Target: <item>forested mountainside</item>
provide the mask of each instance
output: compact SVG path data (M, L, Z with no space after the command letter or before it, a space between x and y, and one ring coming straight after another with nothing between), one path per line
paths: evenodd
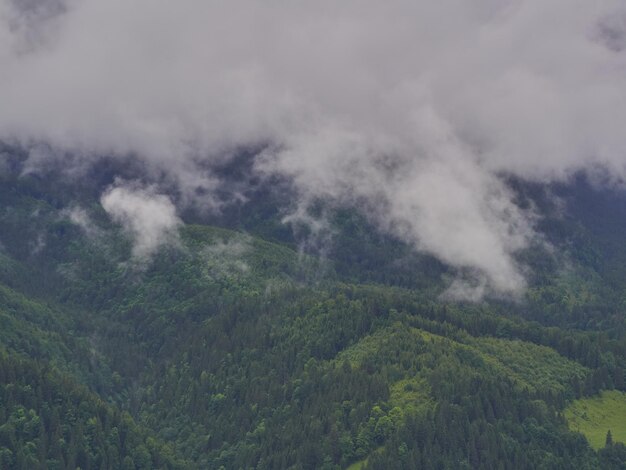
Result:
M1 469L149 469L153 468L260 469L430 468L437 469L569 469L626 468L626 448L618 439L596 450L566 419L568 406L608 390L626 391L626 334L624 314L626 263L626 196L621 190L596 190L583 176L567 184L543 186L511 181L522 203L533 204L541 214L537 229L546 239L519 255L529 270L527 291L520 300L488 296L480 302L454 302L442 296L454 273L442 263L381 232L356 212L320 201L311 213L328 221L328 234L318 234L280 222L290 201L286 182L245 183L246 196L240 203L223 207L219 214L189 210L174 242L165 244L148 258L136 259L130 238L103 210L98 195L118 176L133 178L132 169L103 166L78 178L52 172L24 173L19 155L7 159L0 174L0 457ZM234 183L246 178L242 162L237 173L233 167L220 170Z

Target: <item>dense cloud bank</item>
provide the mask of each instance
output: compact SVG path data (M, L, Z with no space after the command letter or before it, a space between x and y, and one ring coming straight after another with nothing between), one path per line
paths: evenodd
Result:
M495 0L389 1L349 0L341 2L158 0L0 0L0 138L30 145L41 142L88 160L103 155L136 156L167 175L191 201L199 193L208 205L216 180L209 170L211 162L225 162L238 148L264 147L254 166L260 174L278 173L292 178L304 203L322 195L365 209L384 228L474 277L469 285L457 280L451 294L467 296L468 289L516 294L524 288L524 277L513 256L534 238L532 211L519 209L502 176L509 175L543 181L565 178L578 169L605 168L616 181L623 179L626 160L626 8L621 0ZM141 202L147 195L114 187L102 200L119 219L136 220L123 206L124 201ZM176 217L173 208L159 198L169 217Z

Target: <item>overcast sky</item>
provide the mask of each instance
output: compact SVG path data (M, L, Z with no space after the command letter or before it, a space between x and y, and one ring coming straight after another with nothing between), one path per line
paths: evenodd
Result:
M104 155L133 155L166 172L190 195L198 187L211 188L215 177L198 171L197 162L228 158L235 147L263 144L268 148L257 160L256 170L293 177L303 204L319 195L365 208L383 228L455 267L475 272L474 286L503 294L523 291L524 279L512 256L532 240L534 215L517 207L502 180L503 173L541 181L567 178L576 170L604 166L617 179L624 177L626 156L626 5L622 0L387 0L301 1L179 0L0 0L0 138L29 145L38 141L89 160ZM117 187L102 198L123 214L124 196L131 197L133 207L157 193ZM176 215L161 198L159 206Z

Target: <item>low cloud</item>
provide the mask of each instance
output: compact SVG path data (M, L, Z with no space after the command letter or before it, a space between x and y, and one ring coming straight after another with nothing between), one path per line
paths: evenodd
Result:
M203 248L200 254L205 263L204 268L204 274L210 278L219 278L226 277L228 278L239 277L246 274L251 270L245 259L246 255L250 252L250 243L248 238L243 236L224 241L218 241Z
M156 193L155 189L151 187L144 188L132 185L123 185L119 184L108 189L101 197L101 204L114 222L121 224L124 230L132 237L133 243L132 254L135 259L143 260L148 258L160 247L166 244L177 243L178 239L178 229L181 222L177 216L175 206L167 196Z
M31 146L40 142L87 161L102 155L139 158L156 173L174 182L184 203L212 206L212 193L219 184L211 168L228 160L242 148L265 148L253 167L257 173L286 175L296 183L301 209L320 196L360 208L377 224L462 272L474 272L480 293L519 293L525 286L523 270L516 262L516 253L534 240L535 213L519 208L503 180L510 175L541 182L567 178L576 171L601 167L617 182L626 178L626 81L626 9L621 0L506 0L379 1L361 0L307 2L166 0L57 0L53 2L0 0L0 138ZM124 221L130 233L153 232L138 229L118 199L142 198L134 189L114 188L102 198L112 216ZM175 221L175 209L165 197L152 194L146 199L161 201ZM135 250L151 252L154 241Z
M61 217L68 219L74 224L78 226L88 238L95 239L101 236L102 232L92 219L87 210L79 206L71 206L61 211Z

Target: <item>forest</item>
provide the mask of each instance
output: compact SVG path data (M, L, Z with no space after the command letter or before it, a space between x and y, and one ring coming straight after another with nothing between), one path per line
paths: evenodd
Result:
M590 437L572 424L572 409L609 392L616 407L626 390L626 327L623 309L626 301L626 192L595 189L582 174L572 182L548 187L510 180L520 199L536 205L544 213L539 226L548 243L531 246L518 256L530 268L529 285L521 300L492 296L477 302L452 301L442 297L453 270L433 257L418 253L400 240L377 230L365 216L320 199L310 213L325 215L333 229L323 249L306 227L291 230L280 221L291 189L280 181L250 187L249 202L214 214L184 213L177 243L164 245L148 260L133 260L131 239L103 209L97 195L121 173L114 163L105 164L80 181L54 173L24 175L21 155L17 151L0 173L0 468L5 469L431 469L626 469L626 447L617 428L601 445L590 445ZM567 211L554 212L547 190L567 203ZM241 176L224 167L222 177L235 179Z

